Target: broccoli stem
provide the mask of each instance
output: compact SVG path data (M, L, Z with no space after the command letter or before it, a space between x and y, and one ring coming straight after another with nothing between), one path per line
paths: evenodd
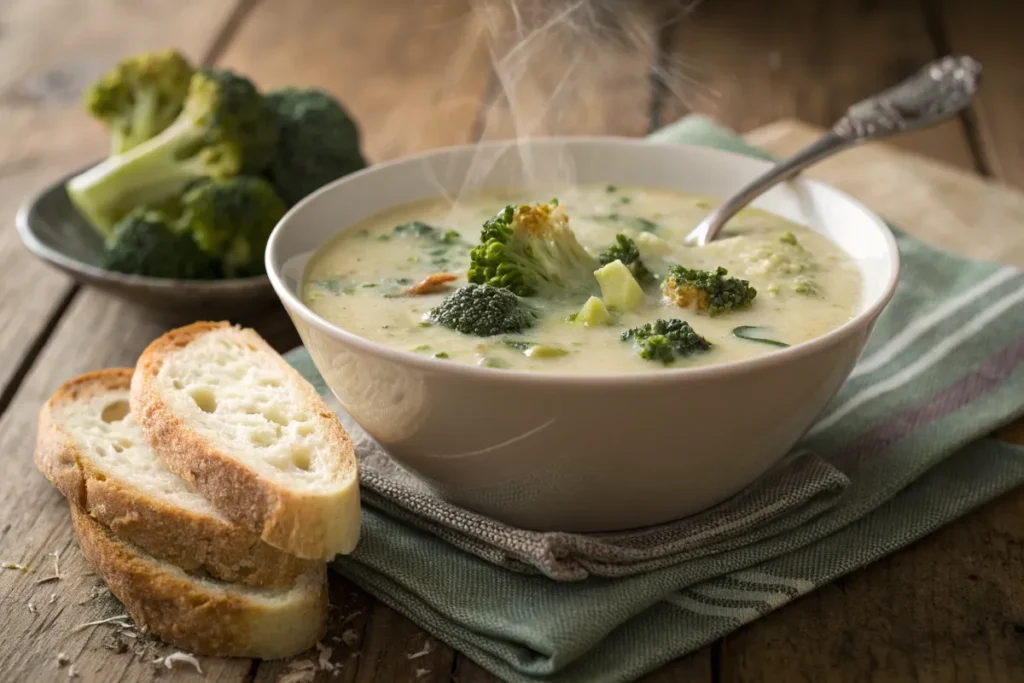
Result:
M114 153L122 153L154 137L161 132L158 113L161 108L159 97L152 93L137 93L132 120L131 135L125 136L124 141L128 144Z
M118 220L137 206L156 203L182 191L190 183L205 176L202 161L195 157L183 158L191 146L199 142L193 132L194 126L187 120L180 119L161 133L124 153L107 159L72 179L67 185L68 194L75 206L102 235L109 236Z

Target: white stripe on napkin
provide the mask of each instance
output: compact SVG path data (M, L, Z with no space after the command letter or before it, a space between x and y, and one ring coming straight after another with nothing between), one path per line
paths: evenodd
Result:
M1017 269L1009 266L1000 269L962 293L945 301L939 306L909 323L901 332L894 336L872 355L858 363L851 375L850 379L873 372L889 362L932 328L947 319L953 314L973 302L999 285L1022 272Z
M1024 300L1024 288L1021 288L975 316L968 324L933 347L916 361L887 379L857 393L814 426L808 433L811 437L836 424L839 420L869 401L899 388L913 379L941 360L965 341L1009 309Z

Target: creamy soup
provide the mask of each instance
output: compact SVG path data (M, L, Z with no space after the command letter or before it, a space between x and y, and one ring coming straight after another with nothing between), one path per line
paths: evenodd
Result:
M522 370L576 373L629 373L717 364L754 357L818 337L852 319L861 303L861 276L855 263L829 239L809 229L758 209L746 209L730 222L720 239L704 247L684 246L683 238L708 212L715 201L669 190L601 185L576 187L559 192L556 210L566 216L578 242L596 259L620 234L633 241L646 271L642 298L630 306L610 307L599 323L579 312L590 294L600 299L603 292L594 278L590 293L545 291L520 298L532 315L533 325L522 332L482 337L458 332L431 321L430 311L467 282L471 249L480 243L481 225L508 206L548 200L515 192L488 192L462 197L455 203L441 199L413 203L379 214L342 232L315 254L307 269L301 296L313 311L350 332L394 348L449 362ZM726 278L740 278L757 291L747 307L710 313L679 297L667 297L663 286L675 264L696 270L727 269ZM643 358L637 335L623 339L625 331L659 320L684 320L708 346L668 357L649 352Z

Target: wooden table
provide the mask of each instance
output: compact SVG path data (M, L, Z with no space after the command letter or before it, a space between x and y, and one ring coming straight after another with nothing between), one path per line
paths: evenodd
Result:
M107 0L6 0L0 7L0 207L9 220L0 237L0 560L28 565L32 571L0 570L0 596L4 625L0 642L0 681L68 681L69 666L58 667L57 653L65 653L83 681L149 680L155 673L150 657L111 643L108 626L75 631L76 625L121 613L109 596L90 597L98 583L74 546L65 501L34 469L31 458L37 408L62 381L85 370L132 363L144 345L168 326L163 322L76 284L32 258L18 243L10 219L25 196L61 174L103 154L105 136L79 109L81 89L114 60L135 51L177 44L196 60L238 68L266 88L293 83L319 84L344 98L362 124L367 152L377 161L427 148L507 135L517 130L500 87L521 63L522 53L506 54L498 74L490 65L482 26L509 26L507 14L471 14L465 0L179 0L175 3ZM813 174L848 190L925 240L967 253L1024 265L1024 200L1009 187L1024 188L1024 55L1021 43L1024 3L998 0L891 0L879 2L708 0L691 11L673 12L662 3L625 23L630 48L611 53L564 40L571 32L556 28L532 41L542 52L527 62L541 85L519 87L516 102L535 113L538 92L550 92L573 63L576 68L545 115L518 121L530 131L640 135L691 110L711 114L777 152L791 151L815 133L807 125L772 122L786 117L826 126L847 104L908 74L922 62L951 51L971 53L988 68L977 107L958 120L894 142L903 149L866 147L814 169ZM828 586L651 676L648 681L1024 681L1024 495L1017 491L889 558ZM491 681L490 675L342 580L333 581L331 639L338 674L317 673L323 681ZM295 664L203 659L206 681L273 681L296 671ZM282 349L297 343L288 321L278 313L252 323ZM50 573L51 553L59 552L62 580L38 585ZM161 680L199 680L181 666ZM1001 436L1024 444L1024 429L1018 423ZM411 659L428 642L430 653Z

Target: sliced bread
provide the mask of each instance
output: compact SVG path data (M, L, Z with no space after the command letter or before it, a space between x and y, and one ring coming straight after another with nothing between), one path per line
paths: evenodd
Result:
M38 468L72 503L86 511L119 536L156 557L190 571L202 571L218 579L258 586L287 586L310 567L311 561L300 559L260 542L259 535L230 521L183 480L168 470L148 445L128 409L132 369L111 369L88 374L63 384L40 411L35 458Z
M105 580L111 591L125 606L129 615L140 627L172 645L195 654L272 659L292 656L311 648L323 635L327 617L327 588L325 563L315 563L289 587L279 589L248 587L196 577L173 565L159 561L120 539L83 510L71 504L72 519L79 545L89 564Z
M351 552L358 541L361 515L354 448L339 421L313 387L282 359L256 332L222 323L200 322L169 332L152 343L140 356L131 385L131 409L149 442L171 470L183 478L233 521L255 531L266 543L302 558L325 559Z

